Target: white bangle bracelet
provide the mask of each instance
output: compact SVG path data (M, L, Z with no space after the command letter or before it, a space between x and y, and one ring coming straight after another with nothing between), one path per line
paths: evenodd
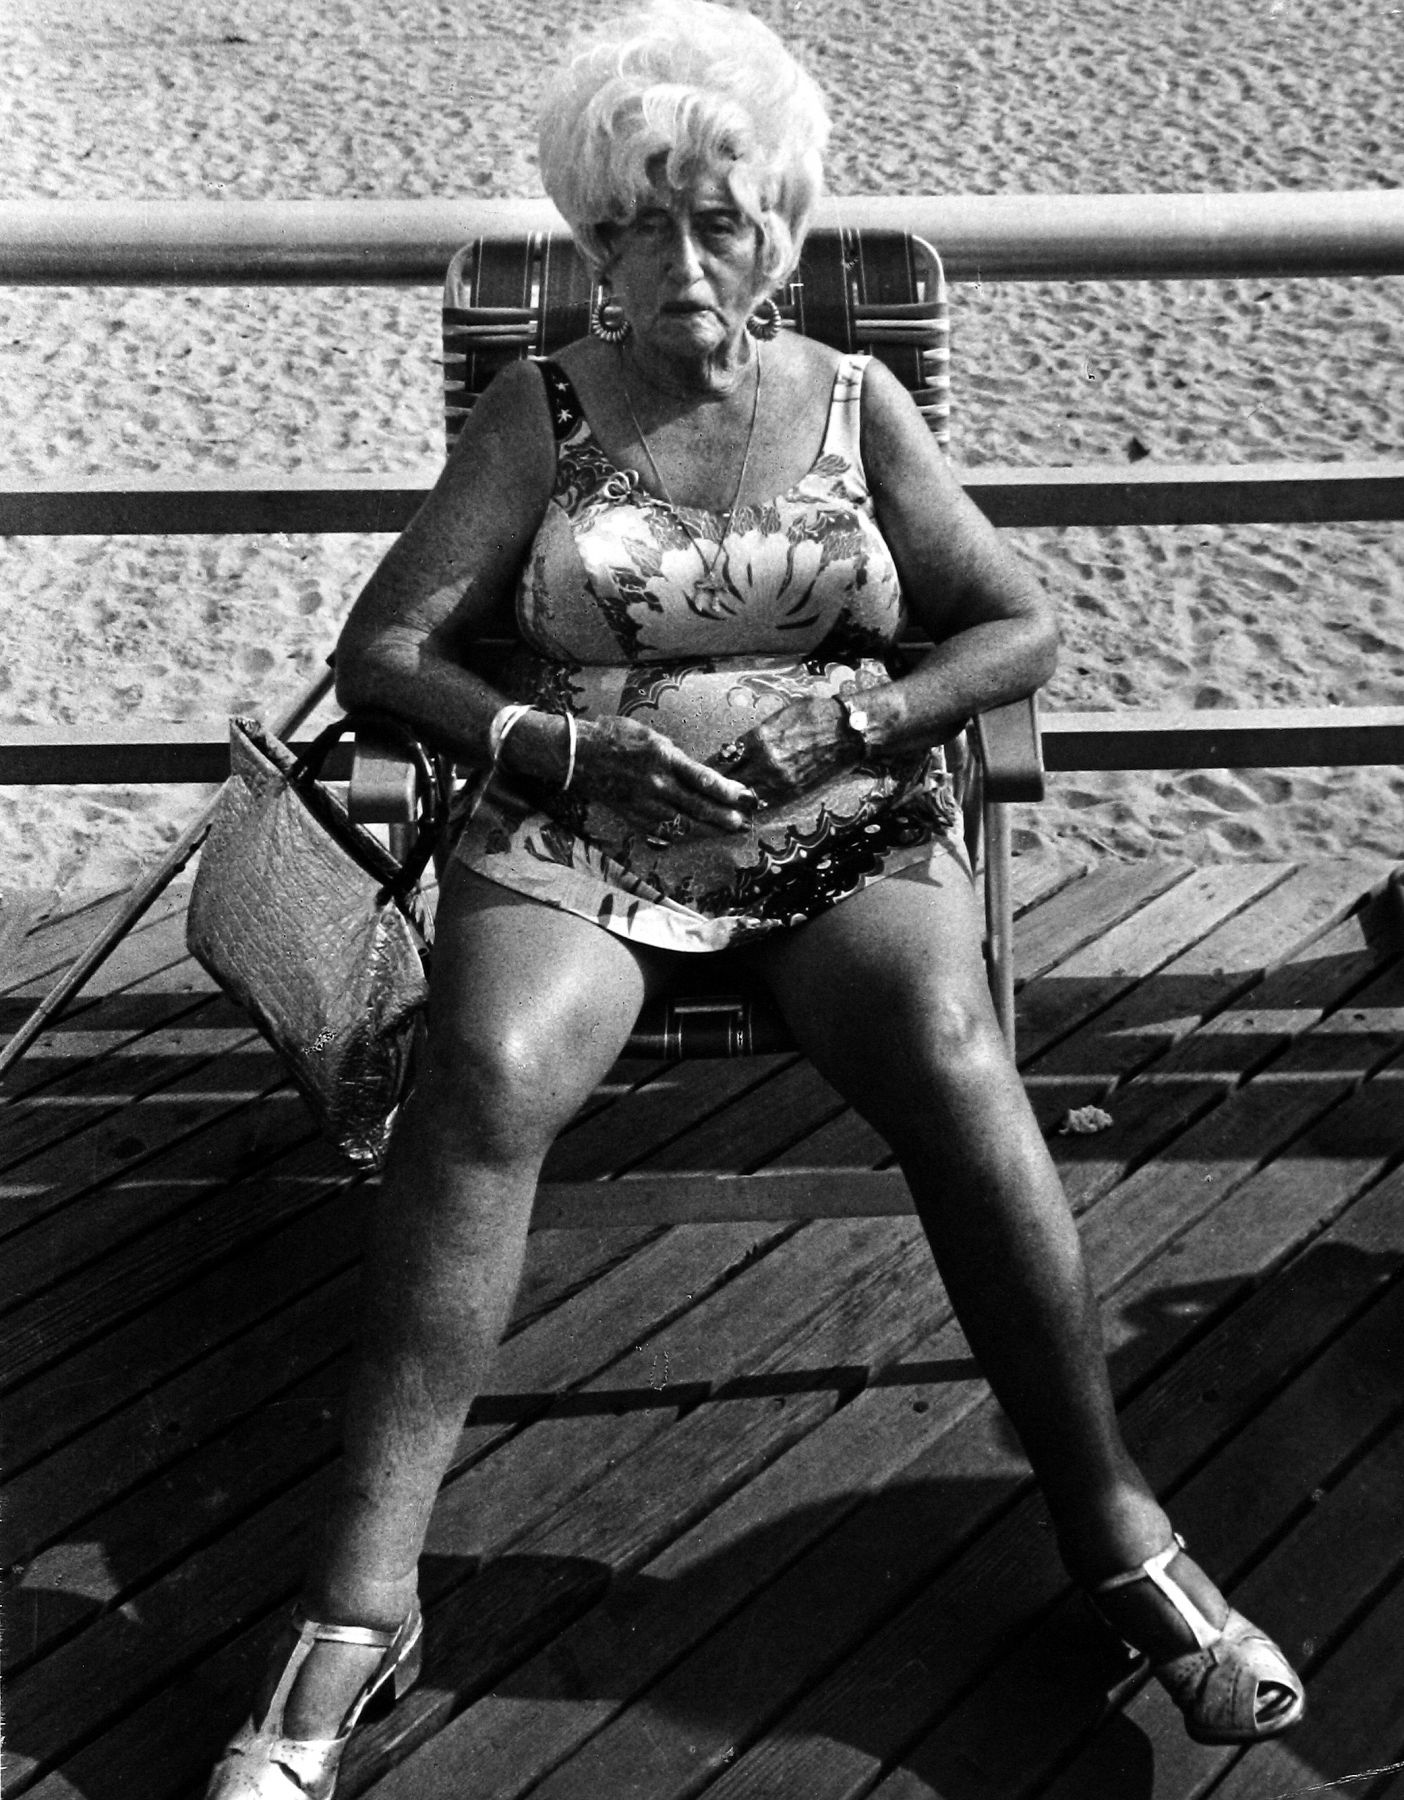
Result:
M572 784L575 772L578 740L578 728L576 719L572 711L566 710L564 714L567 730L567 758L565 775L561 785L561 793L568 792Z
M495 770L502 753L507 737L524 716L533 709L528 705L521 703L509 703L500 708L494 715L488 727L487 739L490 769Z

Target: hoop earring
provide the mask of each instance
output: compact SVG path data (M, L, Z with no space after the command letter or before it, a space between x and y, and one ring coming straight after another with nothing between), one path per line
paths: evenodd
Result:
M602 293L591 312L589 328L590 334L606 343L614 345L622 343L630 334L632 327L621 307L606 294Z
M765 297L758 302L753 313L746 321L746 330L754 338L761 341L770 341L776 337L781 327L782 316L776 301L770 297Z

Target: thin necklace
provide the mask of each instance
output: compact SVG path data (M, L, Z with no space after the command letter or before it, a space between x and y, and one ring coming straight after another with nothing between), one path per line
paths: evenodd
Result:
M636 412L630 392L620 346L621 384L628 412L657 484L668 504L697 550L703 566L703 574L690 601L696 611L710 618L719 619L729 616L731 609L726 603L729 587L719 569L727 539L731 533L743 488L757 422L762 370L761 344L756 342L756 373L748 433L732 502L715 552L709 564L700 540L673 499Z

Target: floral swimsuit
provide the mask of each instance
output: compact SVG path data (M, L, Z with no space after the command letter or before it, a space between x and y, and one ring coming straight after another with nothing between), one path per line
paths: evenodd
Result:
M559 450L555 487L520 580L516 608L521 645L501 683L513 698L587 721L614 713L639 719L703 762L792 699L853 692L887 682L902 671L896 645L906 613L895 566L878 529L858 450L864 356L850 355L838 366L821 452L804 478L772 502L738 508L723 542L725 515L671 504L645 491L635 473L609 462L593 435L568 377L551 361L540 362ZM455 858L496 883L589 919L637 941L675 950L710 951L806 920L873 881L946 852L962 856L959 813L940 749L845 771L795 801L761 810L742 834L695 828L664 846L599 802L499 774L465 801ZM702 586L713 561L718 582Z

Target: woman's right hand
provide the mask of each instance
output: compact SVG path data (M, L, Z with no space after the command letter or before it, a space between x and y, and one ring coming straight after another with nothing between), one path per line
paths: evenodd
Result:
M575 774L571 790L607 807L652 837L678 838L694 827L734 833L746 829L758 803L752 790L688 756L665 736L634 719L618 716L579 722Z

